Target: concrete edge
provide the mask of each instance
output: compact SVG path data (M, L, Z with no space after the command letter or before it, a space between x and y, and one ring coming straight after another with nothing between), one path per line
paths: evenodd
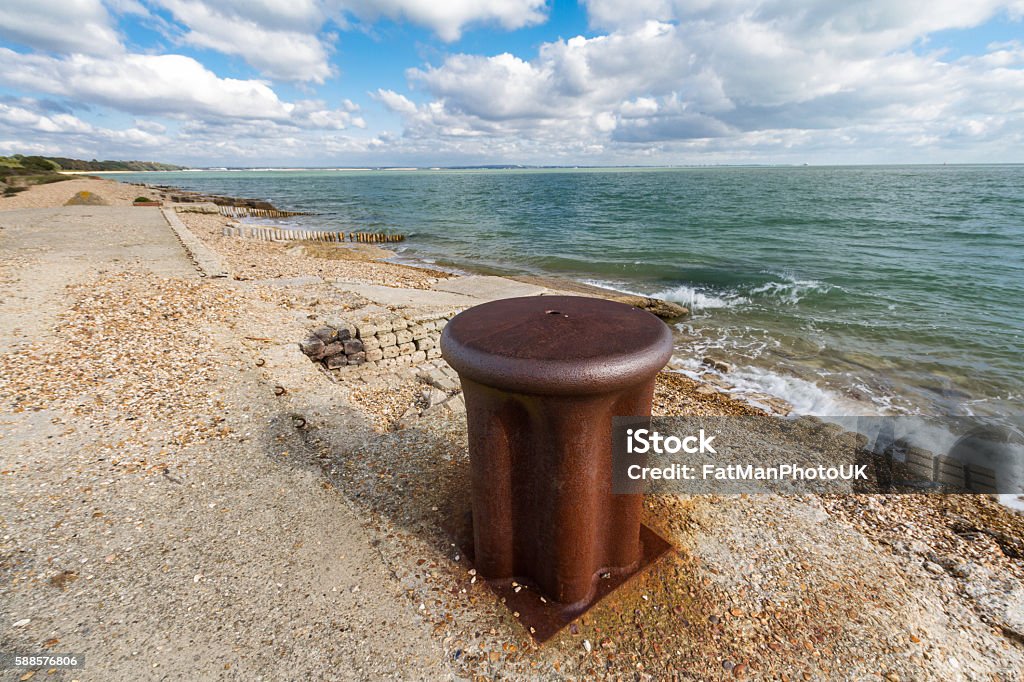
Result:
M217 253L208 247L187 228L177 215L173 209L161 208L163 216L196 266L204 277L217 278L223 278L230 277L230 273Z

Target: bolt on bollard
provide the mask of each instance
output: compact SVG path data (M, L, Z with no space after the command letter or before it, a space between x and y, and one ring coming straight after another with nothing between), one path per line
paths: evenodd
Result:
M650 415L656 374L669 360L673 349L670 328L652 314L624 304L595 298L567 296L537 296L499 300L475 306L452 318L440 337L443 357L460 375L466 403L471 467L472 553L475 569L517 614L537 641L545 640L671 547L642 524L643 496L612 494L612 417ZM522 590L524 584L538 589Z

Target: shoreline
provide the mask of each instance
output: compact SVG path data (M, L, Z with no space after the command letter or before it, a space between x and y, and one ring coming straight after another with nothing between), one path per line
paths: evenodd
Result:
M984 319L983 307L970 297L959 302L954 291L933 284L943 254L929 241L917 259L922 275L904 280L886 263L871 260L857 237L829 227L830 204L801 206L801 215L774 225L772 201L738 209L736 225L729 227L725 214L688 205L673 187L702 185L733 188L750 181L758 192L773 181L756 173L727 180L710 174L688 180L674 176L529 178L411 178L310 176L310 180L245 172L168 175L155 182L178 182L199 191L221 191L273 197L287 204L313 207L325 215L295 221L295 227L347 228L350 224L384 226L407 232L426 227L407 244L417 257L462 269L502 275L551 274L676 301L697 311L679 346L686 355L718 353L737 368L739 385L786 398L804 413L1018 414L1021 385L1013 370L1016 324ZM528 189L562 186L574 187L587 202L586 219L571 223L574 208L524 194ZM630 214L623 188L647 186L674 198L664 206L641 204ZM899 252L899 232L870 222L870 202L849 217L866 220L890 254ZM505 186L524 206L505 205L499 192L482 194L478 205L458 203L458 187L474 191ZM799 240L801 220L809 220L806 236L817 245L787 263L779 244ZM876 177L927 188L938 176L922 171L920 176L890 172ZM995 265L970 281L970 290L995 285ZM927 235L929 217L903 206L914 228ZM393 204L387 196L392 184L415 200ZM1012 316L1012 303L998 295L999 317ZM800 172L780 176L782 186L799 186ZM944 232L957 228L944 212L936 223ZM998 215L1008 215L1000 208L993 229L1000 234L1011 229ZM828 173L807 180L827 193ZM568 238L563 254L557 245L562 222ZM964 172L962 181L973 184L988 176ZM973 240L970 257L982 257L983 242ZM440 192L452 206L430 201L430 192ZM856 265L844 273L840 252ZM1013 179L1008 169L994 177L999 181ZM154 175L133 177L134 181L153 182ZM765 222L764 242L758 239L760 222ZM617 188L611 195L597 191L604 186ZM324 191L308 190L316 182Z
M35 650L51 639L88 655L89 675L114 680L142 679L158 671L169 678L578 679L584 677L942 680L961 677L1017 679L1024 664L1024 623L1015 615L1024 598L1024 518L981 496L851 495L650 496L644 521L672 542L676 552L544 646L535 645L513 614L478 580L452 536L450 522L464 515L468 472L465 417L444 406L459 391L417 369L329 372L302 354L297 345L311 329L330 319L445 312L494 283L367 259L311 257L302 243L276 244L224 236L219 214L177 213L190 232L220 257L230 277L200 277L157 208L131 208L132 186L86 178L28 190L0 208L0 245L12 256L0 264L0 519L0 590L11 627L0 629L1 648ZM748 414L753 408L677 373L658 375L655 414ZM90 188L111 206L60 208L73 183Z
M689 311L681 305L657 298L567 277L549 274L526 274L492 267L454 266L440 265L421 259L404 257L393 251L391 256L381 260L398 266L415 268L434 273L440 272L452 276L498 276L512 281L538 285L561 292L602 297L640 307L661 317L673 328L673 335L677 334L674 323L689 317ZM706 386L708 390L747 404L761 411L782 415L793 413L795 407L783 397L750 388L737 390L737 386L729 381L730 364L709 356L702 357L697 369L670 362L670 370ZM140 183L148 189L161 195L166 203L173 196L190 196L199 201L214 199L222 203L234 202L238 205L249 205L255 203L271 207L271 203L261 198L239 198L205 193L172 186ZM249 218L251 224L278 224L272 219ZM231 220L225 219L224 225L233 224ZM294 206L285 210L300 210Z

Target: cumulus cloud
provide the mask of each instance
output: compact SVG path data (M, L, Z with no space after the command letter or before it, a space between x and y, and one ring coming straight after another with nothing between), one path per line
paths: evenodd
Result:
M787 155L820 160L902 160L971 149L972 160L1018 156L1024 148L1024 46L1014 41L990 46L982 53L954 58L929 44L937 31L971 28L1000 16L1018 21L1024 14L1024 0L934 0L830 2L821 0L584 0L594 34L544 42L533 54L450 54L406 72L410 89L371 88L370 97L403 121L401 132L353 132L368 126L363 114L351 101L325 101L316 87L332 77L333 31L384 18L423 25L448 42L479 23L513 29L545 21L545 0L146 0L105 0L71 0L55 10L55 0L11 0L0 8L0 37L42 52L23 54L0 48L0 85L57 99L30 103L0 99L0 140L19 130L32 132L34 141L98 139L127 150L148 143L171 152L184 139L196 156L216 162L296 158L316 162L331 154L375 155L437 163L444 159L573 163L779 160ZM286 101L270 80L221 77L189 56L131 53L121 45L107 11L150 15L174 41L239 57L268 79L297 83L305 99ZM133 115L136 122L125 131L110 131L81 121L74 114L93 104ZM47 27L60 12L73 17L79 32Z
M175 19L187 27L182 39L185 43L241 57L264 75L275 79L321 83L335 73L329 62L330 46L317 32L326 19L323 9L315 2L275 2L268 0L261 2L240 2L236 0L212 3L199 0L160 0L160 4L171 12Z
M307 164L312 156L322 160L326 154L365 154L382 144L378 138L354 137L343 131L332 116L323 121L309 121L304 117L317 118L324 110L319 108L320 103L312 100L295 103L296 112L292 120L285 121L228 119L190 120L139 118L131 125L122 129L106 128L54 110L50 102L29 98L2 98L0 102L0 153L36 153L87 158L146 158L193 164ZM352 117L351 126L358 129L358 107L343 102L334 115L345 114Z
M433 29L445 42L459 39L466 25L482 23L495 23L509 30L542 23L546 20L546 0L342 0L339 4L340 10L367 21L374 21L381 17L406 20Z
M121 51L120 42L107 10L99 0L5 0L0 6L0 36L15 43L37 49L64 53L109 54Z
M113 107L130 113L171 114L249 118L287 119L293 106L281 101L268 85L260 81L220 78L192 58L179 55L126 54L114 59L80 55L58 58L35 54L21 54L0 47L0 82L8 85Z
M58 114L48 115L23 107L0 103L0 122L14 128L29 129L37 132L48 133L87 133L92 131L92 126L69 114Z
M928 51L927 40L933 31L972 27L1003 13L1019 19L1024 3L987 0L967 4L946 0L891 3L871 0L855 3L768 1L587 0L592 25L609 31L604 35L545 43L532 60L509 55L450 55L438 65L409 70L409 82L432 99L417 105L397 92L377 95L386 106L404 117L408 139L496 138L495 146L526 148L538 140L591 153L627 155L718 150L727 155L734 149L793 151L832 148L948 145L963 137L1020 144L1024 109L1024 74L1019 43L993 45L987 54L944 61L942 53Z
M590 39L581 37L544 44L535 60L527 61L506 53L494 56L452 55L438 66L408 71L410 80L437 98L432 105L420 107L414 117L406 104L403 111L422 126L427 120L443 121L447 129L502 131L518 134L550 133L554 135L602 135L612 132L623 120L635 122L654 115L670 113L688 121L693 134L724 133L727 127L700 113L726 111L735 107L723 91L721 81L695 66L694 54L672 24L650 21L636 28Z
M0 137L24 135L26 130L32 131L32 139L27 143L22 136L21 142L5 145L8 152L30 152L59 154L69 148L78 148L82 141L86 140L95 147L115 147L126 150L145 150L167 144L170 140L163 134L165 130L157 128L155 123L140 124L124 129L112 129L93 125L67 113L53 113L45 102L23 97L18 101L0 102Z
M73 100L102 104L128 113L199 118L269 120L302 127L340 129L353 125L360 127L366 124L355 113L359 108L346 99L339 109L331 110L320 100L305 100L295 103L282 101L270 86L261 81L221 78L192 58L179 55L152 55L128 54L114 60L75 54L64 59L39 55L24 55L0 47L0 83L69 98Z
M647 20L682 22L699 22L709 25L745 22L775 27L779 34L802 39L812 48L826 46L839 51L868 52L895 49L926 34L945 29L974 27L999 12L1004 10L1012 17L1019 17L1024 11L1024 3L1019 0L975 0L971 2L956 0L905 0L898 2L883 0L858 0L854 2L837 3L830 0L808 0L797 2L790 0L584 0L592 26L613 30L632 27Z
M545 0L447 0L443 2L419 0L261 0L250 2L242 0L155 0L185 27L180 38L186 44L239 56L265 76L273 79L320 84L337 73L329 60L336 35L323 30L332 20L346 28L353 21L374 22L382 18L407 21L432 29L445 41L457 40L466 26L481 23L495 23L507 29L514 29L545 21Z

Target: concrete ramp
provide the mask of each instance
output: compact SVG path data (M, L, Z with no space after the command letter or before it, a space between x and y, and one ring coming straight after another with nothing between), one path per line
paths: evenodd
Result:
M541 295L553 293L550 289L545 287L513 280L497 276L471 275L447 280L443 280L434 285L434 290L469 296L480 301L488 301L509 298Z
M333 285L341 290L353 292L381 306L399 308L440 308L450 309L467 307L480 303L481 299L461 294L442 291L392 287L380 285L361 284L344 282L337 282Z
M372 302L385 307L446 310L461 309L489 301L506 298L550 294L550 289L495 276L465 276L437 282L432 289L417 289L338 282L333 285L340 289L356 293Z
M68 206L64 207L0 211L0 268L3 272L0 278L0 353L18 343L31 341L52 328L57 312L66 306L66 286L90 280L102 272L110 274L129 271L148 271L162 276L192 278L197 277L196 269L158 208L122 206Z

